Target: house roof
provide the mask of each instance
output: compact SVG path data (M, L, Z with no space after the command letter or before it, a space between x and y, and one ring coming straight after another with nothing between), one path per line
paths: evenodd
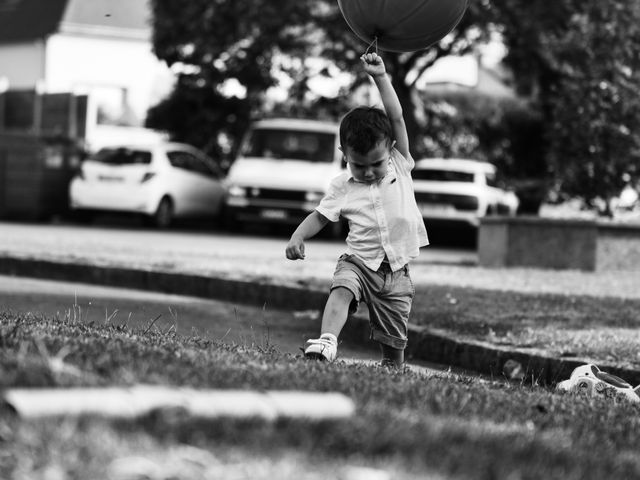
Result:
M0 43L4 43L33 40L45 37L55 32L62 18L68 0L0 0Z
M68 7L63 19L64 23L77 25L132 30L150 30L149 20L151 12L148 0L68 0Z
M101 35L107 33L113 34L126 32L142 34L150 29L149 19L150 11L147 0L0 0L0 43L5 43L31 41L44 38L61 30L72 33Z

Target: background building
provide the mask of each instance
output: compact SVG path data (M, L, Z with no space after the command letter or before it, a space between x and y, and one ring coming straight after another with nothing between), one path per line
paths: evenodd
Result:
M150 8L146 0L0 0L0 90L34 89L41 93L69 92L79 95L89 95L86 134L89 139L96 134L95 126L119 126L140 127L143 123L148 109L171 91L174 77L167 66L159 61L152 52L151 37Z

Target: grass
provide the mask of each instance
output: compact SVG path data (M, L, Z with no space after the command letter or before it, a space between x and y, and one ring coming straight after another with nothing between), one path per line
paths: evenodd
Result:
M639 348L640 344L640 300L619 298L521 293L442 286L422 287L414 302L412 318L413 323L452 332L457 337L487 341L494 344L543 349L556 356L574 356L590 358L597 362L613 362L620 365L636 367L640 366Z
M410 371L396 371L357 364L307 362L298 356L280 353L267 342L249 345L216 343L199 337L184 337L153 325L135 329L109 321L86 324L71 315L60 320L0 312L0 388L39 386L158 384L210 388L234 388L260 390L295 389L344 392L357 404L357 415L348 421L313 423L289 420L270 423L254 420L237 421L190 418L162 411L133 422L86 418L21 421L5 412L0 418L0 478L15 479L76 478L166 478L173 468L182 468L181 479L202 478L375 478L371 468L389 473L386 478L501 479L552 478L573 479L640 478L639 448L640 406L563 395L536 385L532 386L453 375L426 376ZM163 476L154 476L153 470L165 468Z

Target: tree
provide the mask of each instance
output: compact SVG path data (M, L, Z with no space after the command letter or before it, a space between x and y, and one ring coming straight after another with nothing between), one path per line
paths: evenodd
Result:
M551 119L548 135L550 146L550 160L562 194L582 198L590 207L600 201L601 214L611 215L610 200L618 195L624 185L623 174L636 174L640 157L640 35L640 4L624 0L612 0L605 2L594 0L584 0L579 10L572 15L565 32L549 32L544 35L549 63L558 74L558 80L550 93Z
M493 15L509 50L504 62L513 70L519 92L529 97L542 116L546 144L544 149L550 175L562 196L582 198L590 207L599 201L603 214L610 214L609 199L621 190L624 173L634 173L638 159L638 122L640 118L637 92L640 86L639 71L639 3L620 0L601 2L593 0L559 0L555 3L544 0L491 0Z
M202 111L194 115L204 121L199 134L193 129L175 129L171 117L167 118L164 113L179 110L181 106L159 105L149 117L146 125L158 128L171 128L177 138L201 146L206 135L222 131L237 145L239 132L251 116L263 114L265 90L278 83L278 74L284 73L296 79L299 97L304 97L304 82L309 79L305 60L309 57L320 57L331 61L343 71L360 72L359 57L367 47L350 30L341 15L335 0L198 0L180 3L169 0L152 0L153 18L153 43L156 56L181 71L177 91L164 104L180 103L189 97L191 107ZM421 125L416 114L416 97L411 93L419 76L439 58L447 55L464 53L471 50L476 42L485 36L488 19L488 1L472 2L466 15L451 35L428 50L405 54L385 54L386 63L406 114L408 129L413 140L420 136ZM236 102L225 102L231 95L223 88L232 79L244 90ZM234 108L229 115L205 111L213 106ZM222 147L209 145L209 151L222 151ZM277 62L280 57L290 61Z
M262 108L265 90L276 84L277 67L274 59L280 53L302 57L309 43L309 14L315 9L313 0L287 0L276 2L269 0L191 0L187 2L177 2L170 0L152 0L153 22L153 47L156 55L179 73L175 90L171 96L151 110L146 122L148 126L169 130L175 138L204 148L211 153L220 155L234 149L251 116L259 114ZM227 88L233 81L237 87L231 94Z
M466 13L453 31L441 41L424 50L407 53L399 53L383 52L385 63L395 89L402 104L413 156L425 154L422 140L423 132L428 126L422 119L425 106L416 93L416 84L424 73L438 60L449 55L462 55L473 51L479 42L489 39L492 14L489 1L470 2ZM321 27L324 40L316 47L317 55L331 60L343 71L361 72L359 57L369 47L353 34L341 15L336 2L328 0L323 19L316 18L317 25Z

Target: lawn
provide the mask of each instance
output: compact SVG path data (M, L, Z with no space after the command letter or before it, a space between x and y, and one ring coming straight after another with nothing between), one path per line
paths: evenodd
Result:
M640 368L640 300L634 299L572 295L537 294L443 286L420 287L414 302L411 323L450 332L457 338L479 340L505 346L538 348L547 351L552 357L571 356L591 359L595 362L605 362L633 368Z
M640 406L557 394L547 388L447 374L428 376L410 371L396 371L357 364L308 362L297 356L279 353L266 340L244 345L218 343L198 337L184 337L152 325L134 330L123 324L83 323L71 317L56 319L0 312L0 388L48 386L159 384L203 388L269 390L292 389L342 392L355 400L357 415L341 422L205 420L163 411L132 422L87 418L22 421L5 412L0 418L0 478L13 479L238 478L318 479L322 478L465 479L564 479L640 478L639 448Z

